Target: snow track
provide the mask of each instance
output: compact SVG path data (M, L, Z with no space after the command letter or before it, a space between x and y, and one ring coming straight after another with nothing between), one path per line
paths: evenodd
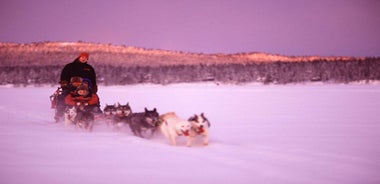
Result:
M378 113L380 106L380 85L302 85L268 86L256 85L236 86L205 84L182 84L180 85L158 86L152 85L99 87L99 94L102 105L118 102L123 103L129 102L134 112L143 111L144 107L151 108L156 107L160 113L175 111L180 117L187 118L196 113L204 112L211 123L209 146L203 146L199 139L192 148L186 147L184 138L180 136L177 147L170 146L161 134L149 139L143 139L133 136L128 127L117 131L112 129L101 122L97 122L92 133L54 123L53 114L48 97L56 87L28 87L24 88L0 86L1 103L0 108L0 183L14 184L19 183L92 183L145 183L268 183L311 184L315 183L334 184L380 183L380 148L377 143L380 138L380 120Z

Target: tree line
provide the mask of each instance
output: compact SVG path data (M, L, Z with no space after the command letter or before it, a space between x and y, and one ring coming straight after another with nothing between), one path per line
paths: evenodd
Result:
M241 84L255 82L266 84L284 84L293 83L316 82L346 83L360 81L369 81L380 80L380 58L366 58L363 60L352 60L348 61L338 60L334 61L318 60L307 62L266 62L248 63L204 64L182 65L146 66L116 66L109 64L93 64L97 74L98 83L102 85L125 85L145 83L161 84L163 85L175 83L190 83L206 81L210 81L218 83ZM38 66L34 65L32 66L0 66L0 85L12 84L17 85L43 85L45 84L58 85L59 77L63 65L40 65Z

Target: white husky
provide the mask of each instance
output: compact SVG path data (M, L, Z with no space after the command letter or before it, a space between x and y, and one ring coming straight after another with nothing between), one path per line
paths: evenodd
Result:
M77 114L77 110L75 106L72 106L74 107L67 108L64 114L64 123L66 126L70 126L68 125L74 124L74 120L75 120Z
M191 142L190 133L191 126L190 122L179 118L174 112L170 112L159 116L161 121L160 128L161 131L168 140L170 145L176 145L176 139L180 136L185 136L187 140L187 146L191 146Z
M209 141L209 131L210 123L203 113L199 114L201 115L195 115L189 118L188 120L191 124L190 138L191 138L190 142L190 146L192 143L194 138L198 135L204 136L203 137L203 145L208 145Z

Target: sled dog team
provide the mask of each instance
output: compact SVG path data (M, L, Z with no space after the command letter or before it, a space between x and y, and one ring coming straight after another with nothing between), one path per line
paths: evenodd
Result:
M203 145L208 145L209 141L209 131L210 123L203 113L193 116L186 120L179 117L173 112L166 113L159 115L155 107L152 111L145 108L143 112L133 113L129 103L122 105L119 103L112 105L106 104L103 110L103 119L107 125L117 128L124 126L129 126L133 134L140 137L148 137L153 135L158 130L163 134L168 141L170 145L177 145L177 139L183 136L186 140L186 146L192 146L194 140L197 136L201 136L202 138ZM65 125L75 124L77 126L90 130L92 129L93 125L92 121L87 121L91 123L85 123L79 124L74 122L76 111L75 107L71 107L66 110L64 117Z
M158 128L172 145L176 145L176 141L179 136L184 136L187 140L187 146L191 146L195 136L200 135L204 136L203 145L208 145L209 135L208 129L210 124L204 114L195 115L187 120L180 119L175 113L167 113L160 116L156 109L149 110L145 107L144 112L133 113L128 103L125 106L118 103L114 105L107 105L101 113L99 98L97 94L98 89L96 79L96 74L94 68L87 62L89 58L89 53L85 52L81 52L77 58L73 62L66 64L61 73L59 82L60 86L50 97L52 107L55 111L54 119L58 122L63 117L66 126L71 124L86 130L91 131L95 120L98 116L105 119L108 125L123 126L128 124L134 135L141 137L145 137L147 133L154 134Z

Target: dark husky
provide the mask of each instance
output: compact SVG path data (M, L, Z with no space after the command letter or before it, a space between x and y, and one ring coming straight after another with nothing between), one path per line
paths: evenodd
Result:
M116 104L112 105L109 105L107 103L103 110L103 114L104 114L103 116L106 124L109 125L113 124L114 119L116 114Z
M115 106L115 111L116 109L114 117L114 124L120 123L121 122L125 122L127 118L128 117L132 114L132 110L128 102L126 105L120 105L120 103L117 103Z
M150 111L146 108L145 107L145 112L136 113L132 113L126 122L128 123L131 129L135 136L144 137L143 132L145 134L148 130L152 131L150 136L152 136L156 130L158 126L159 113L157 111L155 107L152 111Z
M116 114L116 104L112 105L109 105L107 103L104 109L103 108L104 116L106 119L112 119Z
M91 107L79 106L77 108L77 114L75 120L75 125L78 127L83 128L89 131L92 131L94 123L94 115L91 110L93 109Z

